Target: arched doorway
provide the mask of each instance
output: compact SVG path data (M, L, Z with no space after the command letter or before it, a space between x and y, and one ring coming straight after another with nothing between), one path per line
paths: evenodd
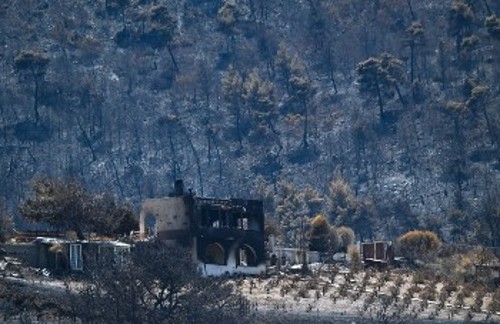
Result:
M207 246L205 250L205 263L209 264L224 265L226 264L225 259L225 253L224 249L221 244L217 243L212 243L208 245Z
M244 244L240 246L239 253L239 265L244 266L257 266L257 256L255 251L251 246L247 244Z

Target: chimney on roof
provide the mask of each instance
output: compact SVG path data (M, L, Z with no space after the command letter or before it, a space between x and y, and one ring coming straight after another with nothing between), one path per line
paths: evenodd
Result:
M174 190L174 196L179 197L184 195L184 187L183 180L177 180L175 181Z

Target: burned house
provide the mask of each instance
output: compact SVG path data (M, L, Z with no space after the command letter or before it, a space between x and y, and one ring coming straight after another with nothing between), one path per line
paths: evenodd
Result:
M264 225L263 203L257 200L201 198L185 192L181 181L177 181L174 192L168 197L156 199L149 199L143 202L140 217L140 235L142 239L155 238L173 244L180 244L191 248L194 259L203 275L244 274L257 275L265 272Z

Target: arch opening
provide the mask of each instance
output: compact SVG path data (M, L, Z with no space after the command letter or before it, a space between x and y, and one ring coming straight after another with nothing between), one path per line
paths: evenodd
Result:
M272 266L276 266L278 263L278 259L276 255L277 254L272 254L270 260L270 265Z
M205 263L209 264L224 265L226 264L225 257L225 251L221 244L217 243L210 243L205 249L205 253L204 257Z
M239 253L239 265L244 266L257 266L257 256L255 251L251 246L247 244L244 244L240 246Z

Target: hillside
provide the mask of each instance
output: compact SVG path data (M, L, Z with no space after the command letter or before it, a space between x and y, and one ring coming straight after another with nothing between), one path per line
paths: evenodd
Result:
M449 240L500 246L500 127L500 2L489 0L417 1L307 0L266 1L262 0L120 0L90 1L6 0L0 6L0 195L8 212L16 214L19 203L29 195L31 181L39 177L76 178L93 191L111 193L138 206L144 198L167 195L175 179L182 178L198 195L263 198L269 217L292 228L298 226L297 219L323 211L338 225L350 225L361 238L393 238L411 228L430 228ZM350 199L338 203L339 195ZM336 179L337 192L330 184Z

